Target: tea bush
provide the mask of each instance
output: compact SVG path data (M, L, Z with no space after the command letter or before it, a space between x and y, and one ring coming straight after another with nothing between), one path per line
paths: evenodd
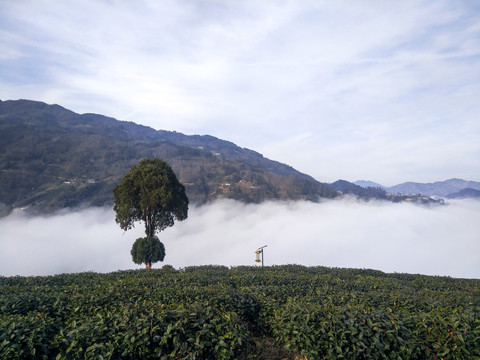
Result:
M122 271L106 274L87 273L37 277L0 277L0 359L247 359L255 353L252 337L266 336L275 338L279 345L313 359L480 359L480 280L403 274L385 274L380 271L287 265L267 267L249 267L199 266L177 270L170 267L152 270Z

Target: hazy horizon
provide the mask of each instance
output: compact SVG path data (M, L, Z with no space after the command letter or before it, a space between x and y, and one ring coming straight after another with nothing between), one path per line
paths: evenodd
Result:
M480 263L477 258L480 251L478 214L480 210L480 200L455 200L444 206L428 206L378 201L363 202L353 198L315 203L299 201L246 204L231 200L219 200L204 206L191 206L188 219L160 233L159 237L166 247L165 262L153 264L155 269L167 264L179 268L196 265L256 266L254 251L261 246L268 245L265 251L265 265L300 264L298 265L373 269L389 272L447 276L462 278L480 278ZM131 262L130 249L135 239L144 235L143 224L138 223L135 229L123 233L114 220L114 211L110 208L87 208L80 210L64 210L52 216L28 216L18 211L0 220L2 239L0 243L0 276L28 276L91 271L105 273L119 270L144 268Z

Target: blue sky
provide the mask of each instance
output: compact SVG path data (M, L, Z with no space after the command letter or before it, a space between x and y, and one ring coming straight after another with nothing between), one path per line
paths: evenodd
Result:
M78 113L93 112L162 129L179 131L188 134L210 134L257 151L272 159L286 163L323 181L370 179L388 186L407 181L430 182L456 177L480 182L480 3L475 1L320 1L235 1L197 0L158 1L84 0L80 1L30 0L0 0L0 100L25 98L59 104Z

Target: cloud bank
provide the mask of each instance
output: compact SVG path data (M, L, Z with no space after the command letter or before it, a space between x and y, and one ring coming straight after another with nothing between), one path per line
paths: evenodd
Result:
M377 202L366 203L351 199L340 201L329 201L318 204L306 202L269 202L257 205L248 205L229 200L219 201L206 206L191 208L189 218L162 232L159 237L165 244L167 253L164 263L156 263L154 267L169 264L177 268L193 265L219 264L229 266L256 265L254 252L259 246L269 245L265 250L265 265L295 264L377 269L387 272L399 272L471 278L480 278L480 225L478 221L480 202L464 200L452 202L447 206L435 207ZM28 217L21 213L15 213L0 220L0 276L27 275L47 275L60 273L89 271L102 272L141 268L131 261L130 250L134 240L143 235L143 225L139 223L136 228L125 233L115 224L113 210L104 208L89 208L81 211L64 212L51 217Z

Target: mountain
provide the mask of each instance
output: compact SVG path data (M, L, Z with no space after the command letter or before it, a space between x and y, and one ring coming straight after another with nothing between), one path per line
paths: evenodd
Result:
M474 198L478 197L476 192L480 191L480 182L470 181L459 179L451 179L432 183L427 183L407 182L390 187L385 187L375 182L362 180L355 181L353 184L366 188L371 187L377 187L385 189L388 194L400 194L405 195L418 194L426 196L432 196L450 198ZM336 188L338 187L334 186L332 187Z
M413 194L420 194L428 196L435 196L444 197L450 194L452 194L464 189L469 188L480 190L480 182L461 180L463 179L450 179L448 180L431 183L425 183L407 182L385 189L390 193Z
M113 204L112 189L129 169L143 158L161 158L169 163L186 189L187 195L192 203L204 203L219 197L231 198L248 202L259 202L269 199L297 200L302 199L316 201L321 197L332 198L338 195L336 191L287 165L265 158L257 152L237 146L230 142L206 135L189 136L176 132L162 131L96 114L78 114L62 107L29 100L0 101L0 212L5 213L16 207L28 208L30 212L47 213L63 208L84 205L97 206Z
M389 200L385 191L385 190L379 187L363 187L345 180L337 180L336 182L329 184L332 188L338 191L344 195L346 194L353 195L361 199L368 200L372 199L383 200Z
M447 195L446 198L451 199L456 199L475 198L480 199L480 190L470 188L466 188L464 189L463 189L458 192Z
M341 179L329 184L332 188L340 192L352 191L356 190L360 190L361 188L360 186L345 180Z
M373 187L365 187L343 180L339 180L329 185L334 189L338 191L341 195L353 195L359 199L368 200L374 199L379 200L385 200L393 202L410 202L422 204L444 204L443 199L434 199L428 196L418 194L414 195L410 194L395 194L389 193L383 188L379 186Z
M366 180L358 180L353 183L354 184L365 188L370 187L381 188L385 189L386 187L380 184L376 183L372 181Z

